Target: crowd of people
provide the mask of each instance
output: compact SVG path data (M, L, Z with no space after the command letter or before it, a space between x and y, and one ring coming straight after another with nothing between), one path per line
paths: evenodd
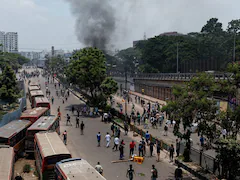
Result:
M122 160L132 158L135 156L140 156L144 157L148 153L149 157L153 157L154 147L156 147L156 155L157 153L156 161L159 162L160 160L160 154L161 146L159 142L155 144L150 141L150 135L147 130L145 137L137 144L134 140L129 143L129 156L126 157L125 153L126 145L121 135L121 128L114 123L110 126L111 133L107 132L102 140L101 132L98 132L96 136L97 143L97 147L102 147L102 142L104 139L106 148L112 148L112 151L119 151L119 160ZM135 113L135 109L133 104L132 112L129 118L135 125L141 125L143 122L147 129L149 119L153 127L157 128L157 125L161 126L164 119L164 114L159 112L159 105L156 103L152 109L150 103L147 107L142 115L138 112ZM84 136L85 125L83 121L80 124L80 116L86 114L89 109L88 109L86 105L80 108L72 105L70 109L70 113L66 114L66 125L73 126L70 114L71 112L73 116L76 112L77 114L75 121L75 127L80 129L80 134ZM48 77L48 83L46 83L46 91L49 95L50 98L51 91L47 88L49 83L53 83L56 90L56 96L63 99L63 104L67 100L70 94L68 90L64 90L60 83L55 83L53 78ZM111 122L113 117L110 112L102 113L102 121L106 123ZM131 164L127 170L126 177L132 180L134 179L135 173L132 165ZM154 165L152 165L151 172L151 179L156 180L158 177L158 171ZM95 169L101 174L103 174L103 168L99 161L95 167ZM124 124L124 135L128 135L129 123L126 121ZM65 130L62 135L64 144L67 145L67 131ZM182 173L177 173L176 179L179 180L182 178ZM174 146L170 153L170 159L173 160ZM57 110L59 118L61 119L60 105ZM54 103L54 96L53 96L52 103ZM114 143L111 147L111 140ZM179 168L175 170L180 172ZM149 148L149 154L147 151Z

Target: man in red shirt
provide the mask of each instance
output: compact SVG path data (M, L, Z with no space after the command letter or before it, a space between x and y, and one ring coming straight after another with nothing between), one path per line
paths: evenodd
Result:
M134 141L130 142L130 159L131 157L134 153L134 148L136 148L136 144Z

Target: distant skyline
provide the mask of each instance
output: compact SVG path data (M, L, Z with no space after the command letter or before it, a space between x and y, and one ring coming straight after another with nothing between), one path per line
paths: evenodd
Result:
M223 24L224 29L227 27L227 23L233 19L240 19L240 13L238 9L240 6L240 0L200 0L140 0L109 0L116 11L115 14L117 21L116 23L117 27L111 41L114 49L121 49L133 46L131 41L142 39L145 31L147 38L152 37L161 33L171 31L176 31L180 33L199 32L206 21L213 17L218 18ZM57 49L69 50L81 48L85 46L78 41L75 32L75 17L72 16L69 3L65 0L0 0L0 31L14 32L18 32L19 40L19 51L33 51L50 50L52 45Z

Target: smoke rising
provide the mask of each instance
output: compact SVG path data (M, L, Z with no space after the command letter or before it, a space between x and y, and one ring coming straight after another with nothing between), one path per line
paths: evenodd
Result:
M75 29L77 37L79 41L87 46L90 46L99 48L103 50L105 50L107 45L110 43L111 37L113 34L115 30L115 21L114 8L110 5L110 1L108 0L65 0L70 3L72 12L75 17L77 18L76 20Z

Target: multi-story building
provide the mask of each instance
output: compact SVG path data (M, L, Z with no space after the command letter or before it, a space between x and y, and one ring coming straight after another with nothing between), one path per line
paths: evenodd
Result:
M5 33L1 31L0 32L0 51L4 51L4 45L5 39L4 41L5 37Z
M0 35L0 44L2 44L2 46L0 48L1 51L6 52L14 53L18 53L18 33L16 32L2 32L1 30Z

